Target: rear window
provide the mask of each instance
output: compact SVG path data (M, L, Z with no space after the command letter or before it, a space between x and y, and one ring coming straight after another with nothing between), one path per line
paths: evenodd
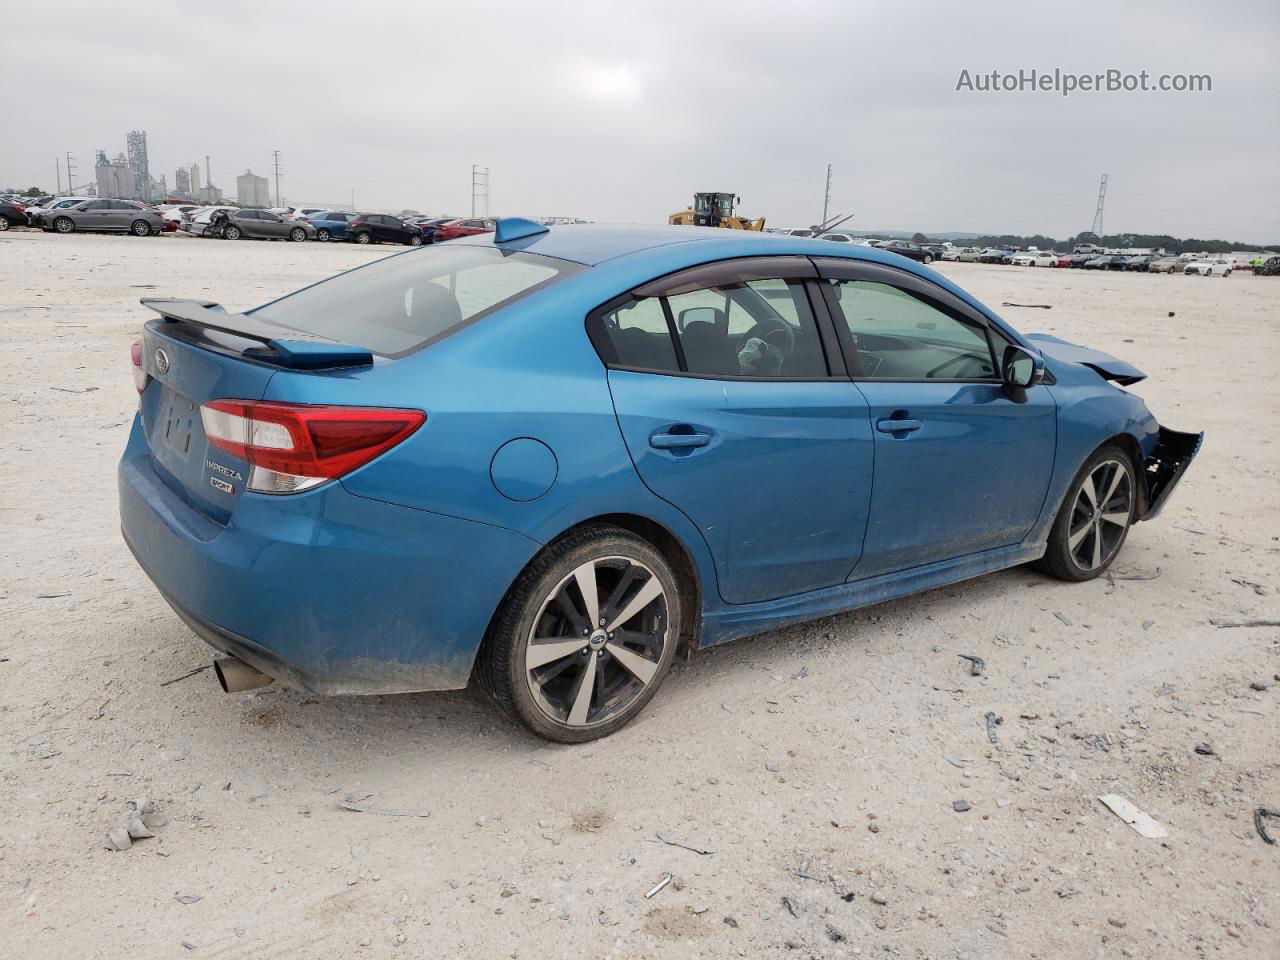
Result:
M436 341L458 327L505 306L581 268L578 264L519 252L505 252L491 247L434 247L394 256L337 276L251 311L255 317L339 342L363 346L380 355L397 358Z

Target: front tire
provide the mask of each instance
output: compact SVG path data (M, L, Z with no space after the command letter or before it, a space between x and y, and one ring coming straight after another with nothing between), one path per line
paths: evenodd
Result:
M136 220L131 224L130 231L133 235L141 237L146 237L151 235L152 229L149 223L144 220Z
M360 232L355 235L354 242L358 244L368 244L372 242L372 239L370 234L366 232Z
M422 237L419 235L413 235L408 239L408 244L413 247L418 247L422 245Z
M0 217L0 232L6 231L10 228L10 224L8 219L4 217Z
M610 735L636 717L656 692L672 664L680 634L681 588L669 563L651 543L627 531L607 525L594 525L574 532L551 545L522 573L505 598L486 637L478 665L478 680L500 709L538 735L559 743L580 743Z
M329 241L330 237L330 231L321 227L317 232L316 238L318 241L325 242Z
M1135 517L1137 505L1137 480L1133 463L1128 454L1116 445L1108 443L1092 454L1079 471L1062 504L1049 536L1045 556L1037 563L1043 571L1060 580L1078 582L1094 579L1106 571L1120 551Z
M923 261L925 264L929 264L933 262L933 257L929 254L925 254Z
M62 234L69 234L75 231L75 224L70 218L64 217L59 217L54 221L53 226L55 231Z

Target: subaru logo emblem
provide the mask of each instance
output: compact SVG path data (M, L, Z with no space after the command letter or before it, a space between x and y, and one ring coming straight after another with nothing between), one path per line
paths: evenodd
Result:
M157 349L155 353L155 361L157 370L159 374L166 374L170 368L170 362L168 357L163 349Z

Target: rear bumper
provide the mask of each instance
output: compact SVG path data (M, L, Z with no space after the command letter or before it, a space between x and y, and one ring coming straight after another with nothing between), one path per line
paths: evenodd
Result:
M211 647L238 657L266 674L306 690L323 694L373 694L464 688L488 622L507 588L540 545L514 531L358 497L336 482L295 497L243 494L225 528L191 507L154 469L136 420L118 475L122 534L141 566L180 617Z
M1146 520L1153 519L1163 508L1173 490L1200 449L1204 433L1186 433L1160 427L1154 448L1145 461L1145 474L1147 486L1147 510L1140 519Z

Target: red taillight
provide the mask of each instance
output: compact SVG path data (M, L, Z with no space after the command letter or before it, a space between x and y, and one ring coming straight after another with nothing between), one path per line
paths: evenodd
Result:
M260 492L287 494L306 490L356 470L407 438L426 421L426 414L419 410L298 404L220 399L201 406L202 423L210 444L251 464L248 489Z
M364 221L360 220L356 220L349 225L352 227L358 227L366 225Z
M20 212L25 212L25 206L21 204L14 204L15 208Z
M133 378L137 392L141 395L146 388L149 378L142 364L142 340L138 339L131 346L131 357Z

